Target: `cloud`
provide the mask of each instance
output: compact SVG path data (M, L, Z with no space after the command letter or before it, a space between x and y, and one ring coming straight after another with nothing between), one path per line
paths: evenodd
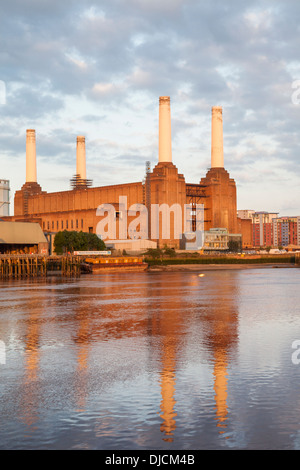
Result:
M300 183L298 126L300 107L292 103L292 82L300 78L298 21L300 6L297 1L271 3L267 0L248 2L215 0L214 5L196 0L127 0L64 2L42 0L12 0L2 4L0 58L2 67L0 79L6 88L6 103L0 105L2 171L12 179L16 176L10 172L10 156L23 159L22 136L28 127L35 127L41 136L56 134L56 145L45 139L40 148L43 156L50 155L56 166L69 159L67 153L77 132L86 134L90 153L104 153L107 163L120 155L136 158L140 155L155 160L157 140L158 96L171 96L173 156L180 171L190 181L199 181L209 164L210 154L210 109L215 104L223 106L225 164L234 178L246 176L245 165L250 165L257 176L262 171L260 163L263 159L270 168L269 175L264 173L264 180L272 182L272 171L280 161L295 188ZM265 200L265 210L272 204L272 193L276 188L266 195L261 178L257 177L257 191ZM241 198L251 201L252 195L239 183ZM99 136L107 146L96 147ZM115 172L115 183L119 182L119 173ZM115 141L115 149L107 143Z

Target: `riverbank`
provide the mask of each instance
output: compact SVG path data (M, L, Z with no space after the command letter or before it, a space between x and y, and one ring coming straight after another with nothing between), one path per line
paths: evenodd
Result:
M193 272L217 270L229 270L259 268L291 268L300 267L300 258L298 253L282 256L277 256L257 255L249 257L235 255L217 256L181 255L174 257L163 257L159 258L123 256L119 257L97 257L61 256L15 255L0 255L0 279L9 279L27 277L46 277L47 275L78 276L82 274L91 272L97 274L111 272L134 272L138 271L157 272L175 272L182 271Z
M299 268L300 266L298 265L287 263L283 263L277 264L271 263L258 264L201 264L161 265L153 265L148 267L147 272L173 272L182 271L193 272L219 270L233 270L250 269L281 268Z

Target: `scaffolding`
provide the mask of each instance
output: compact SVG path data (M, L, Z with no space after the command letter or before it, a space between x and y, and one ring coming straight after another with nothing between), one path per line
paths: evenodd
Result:
M147 208L148 212L148 234L152 233L151 232L151 165L150 161L146 161L145 168L145 176L143 180L143 203L146 208Z
M207 185L197 184L193 184L187 183L186 186L186 191L187 203L191 206L192 220L191 222L192 226L192 230L194 233L197 229L197 219L196 214L197 204L200 204L204 202L203 199L207 198L206 189ZM210 222L210 220L206 220L206 218L204 218L204 222ZM204 207L204 212L208 209Z
M86 189L91 186L92 186L92 180L86 179L81 178L80 175L77 174L73 176L74 177L70 180L71 188L74 190L82 189Z

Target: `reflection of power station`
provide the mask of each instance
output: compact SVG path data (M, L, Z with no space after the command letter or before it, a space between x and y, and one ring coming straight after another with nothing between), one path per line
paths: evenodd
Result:
M10 191L10 188L9 181L7 180L0 179L0 216L9 216L10 199L9 195Z
M160 426L160 429L164 436L163 440L167 442L173 442L174 436L174 432L176 428L176 418L177 414L175 411L175 395L176 387L175 389L176 381L176 344L162 344L162 367L160 379L161 393L161 398L162 396L160 407L161 412L160 415L162 422Z
M181 208L182 214L185 213L184 205L191 204L193 214L196 204L204 204L204 231L213 228L225 228L231 234L237 234L236 187L235 183L224 168L223 143L223 128L222 107L212 107L211 167L204 178L198 183L186 183L184 175L179 173L177 168L172 161L171 119L170 99L167 95L159 98L158 162L151 171L150 162L146 163L146 175L143 181L132 183L121 183L116 185L97 187L91 187L91 181L86 178L86 161L85 136L77 136L76 165L76 173L71 182L71 190L67 191L50 193L43 191L37 182L37 175L35 137L35 130L27 130L26 145L26 181L21 190L16 192L14 203L15 211L14 220L39 221L44 231L56 232L62 230L75 230L96 233L96 228L100 218L95 212L100 204L111 204L115 209L117 220L119 211L118 202L120 197L127 197L128 207L137 204L145 204L148 208L152 208L154 204L161 206L166 204L170 209L174 205ZM179 247L179 241L175 234L175 217L173 213L170 220L170 234L164 235L160 224L159 235L155 240L159 246L169 245L175 247ZM182 216L181 233L184 233L184 216ZM196 229L195 221L192 221L192 232ZM119 225L116 219L118 237Z

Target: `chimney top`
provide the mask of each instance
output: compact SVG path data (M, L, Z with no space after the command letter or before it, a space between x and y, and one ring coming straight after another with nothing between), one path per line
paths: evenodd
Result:
M166 103L170 102L170 97L168 96L160 96L159 99L160 104L162 103Z

